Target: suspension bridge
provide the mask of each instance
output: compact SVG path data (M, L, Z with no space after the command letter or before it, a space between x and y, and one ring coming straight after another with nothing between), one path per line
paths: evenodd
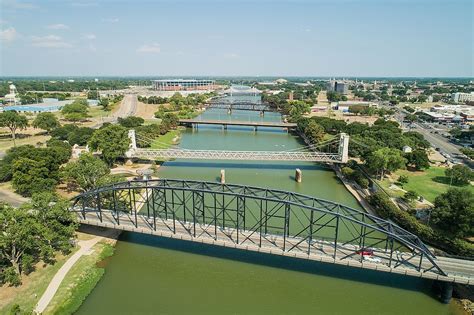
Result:
M138 148L135 130L129 130L130 147L126 154L126 158L136 158L155 159L159 158L170 159L176 158L193 159L232 160L263 161L299 161L329 163L347 163L348 157L349 136L343 133L340 136L314 146L309 146L287 151L244 151L222 150L193 150L177 148L169 148L164 144L162 149ZM330 148L337 147L336 152L322 152L317 150L323 147ZM141 135L140 141L152 144L154 140Z
M244 250L311 260L326 263L337 264L360 269L367 269L435 280L446 284L443 294L445 301L449 301L453 283L473 284L473 262L437 258L429 248L415 235L401 228L392 222L346 206L325 200L292 192L257 187L188 180L159 179L118 183L97 188L81 194L73 198L70 210L76 213L80 223L209 244Z
M206 125L222 125L226 130L228 126L249 126L254 127L254 131L258 127L270 127L277 128L292 129L297 127L296 123L279 122L253 121L245 121L225 120L205 119L199 118L201 119L179 119L179 124L181 125L194 127L201 124Z

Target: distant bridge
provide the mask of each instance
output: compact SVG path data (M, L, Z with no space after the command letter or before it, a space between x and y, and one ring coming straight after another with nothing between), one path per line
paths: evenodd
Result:
M216 108L221 109L236 110L257 111L261 112L274 111L276 110L266 104L243 101L235 102L216 101L210 103L209 108Z
M80 223L215 245L284 256L292 257L423 278L473 285L472 263L458 260L439 260L418 237L393 223L367 213L336 203L292 192L247 186L187 180L160 179L156 180L124 182L101 187L76 196L70 210L77 213Z
M327 146L338 143L338 151L335 153L321 152L312 150L308 151L244 151L222 150L192 150L175 148L163 149L138 148L136 142L135 130L129 130L130 147L126 154L126 158L138 158L155 159L159 158L170 159L174 158L197 159L226 160L267 161L299 161L329 163L347 163L348 157L349 136L345 134L341 134L339 138L323 144Z
M180 119L179 124L187 126L194 126L202 124L207 125L220 125L224 126L224 129L227 129L227 126L248 126L256 128L259 127L271 127L291 129L297 127L297 123L275 122L269 122L247 121L240 121L222 120L200 119Z

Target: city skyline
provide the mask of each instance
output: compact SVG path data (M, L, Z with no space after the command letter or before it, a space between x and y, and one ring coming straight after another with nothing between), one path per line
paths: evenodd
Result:
M262 1L255 3L248 1L225 3L221 1L205 1L198 4L187 1L139 1L132 3L121 1L24 1L6 0L2 2L2 13L0 22L1 54L0 75L5 76L278 76L343 77L473 77L473 53L472 2L463 0L447 1L383 1L361 0L332 2L328 1Z

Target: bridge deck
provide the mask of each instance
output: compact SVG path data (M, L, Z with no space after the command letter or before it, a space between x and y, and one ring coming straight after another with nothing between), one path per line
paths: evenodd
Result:
M260 127L267 127L288 128L297 128L297 123L274 122L240 121L217 120L189 119L180 119L178 123L186 125L196 124L219 125L247 126Z
M102 220L100 220L99 213L94 209L86 209L85 219L80 213L81 208L77 208L79 223L135 232L208 244L238 249L311 260L325 263L329 263L423 278L471 285L474 284L473 264L445 259L437 261L449 275L445 276L429 271L421 272L416 269L420 262L418 257L406 259L404 263L389 267L389 254L382 249L374 249L374 255L372 260L366 260L355 253L356 246L350 244L344 245L337 242L337 251L334 243L322 240L314 240L310 243L301 241L299 237L284 237L280 235L255 233L251 231L239 230L239 234L234 228L224 228L210 224L194 224L190 222L185 222L157 218L153 223L153 217L148 217L143 214L136 214L136 219L132 214L125 212L119 213L118 219L111 210L102 210ZM409 257L410 253L396 252L395 254L401 258L405 255ZM307 248L312 247L309 255ZM425 265L424 259L421 265ZM291 246L292 251L288 251Z

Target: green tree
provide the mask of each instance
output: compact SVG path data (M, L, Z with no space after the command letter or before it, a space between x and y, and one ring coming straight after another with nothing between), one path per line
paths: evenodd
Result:
M84 119L88 117L88 113L89 107L87 103L87 101L79 99L70 104L65 105L62 109L61 112L67 120L76 122Z
M33 127L42 129L48 132L49 133L54 129L60 127L60 125L59 121L54 114L53 114L49 112L42 112L41 114L40 112L32 123Z
M118 123L124 127L129 128L134 128L140 126L144 123L144 119L140 117L132 116L128 116L130 117L123 118L119 117L118 119Z
M310 120L304 131L305 134L313 144L317 144L317 143L321 142L324 137L325 133L323 127L322 127L313 120Z
M17 129L25 129L28 125L28 120L26 116L18 114L16 111L5 111L1 113L0 114L0 127L6 127L10 130L14 144L15 147L16 145L16 133Z
M457 185L465 185L469 184L470 181L474 179L474 171L473 171L467 166L462 164L458 164L449 169L445 169L445 175L449 178L451 182Z
M73 214L68 210L69 204L66 200L60 199L49 193L45 193L33 196L31 203L26 204L20 208L14 208L4 204L0 204L0 249L0 260L5 260L9 269L19 278L25 270L32 270L32 266L41 260L48 264L54 262L55 252L60 251L64 253L69 253L71 246L71 240L74 236L74 231L77 226ZM11 275L9 279L15 279ZM18 285L19 281L13 284Z
M48 190L52 190L57 183L56 179L51 177L50 172L45 161L38 161L27 158L21 158L13 163L12 178L12 186L17 192L23 196L31 196L32 194L42 192Z
M87 191L97 187L103 177L110 174L110 170L107 164L101 160L95 157L89 153L82 153L77 161L68 163L63 171L63 177L68 181L74 184L79 187L83 191Z
M435 199L434 208L431 214L431 222L437 227L450 235L457 237L463 237L472 236L474 231L474 195L470 190L464 189L449 189L446 193L442 194Z
M379 149L369 155L365 162L368 168L375 173L379 174L382 179L387 171L392 172L404 168L406 163L406 159L402 156L402 152L400 150L386 147Z
M430 162L428 157L425 151L420 149L418 149L406 154L405 156L407 160L408 164L412 165L416 170L420 170L429 168L430 166Z
M105 111L110 111L109 105L110 105L109 99L107 98L101 98L98 104L98 105L103 107L101 108Z
M414 191L410 190L404 194L403 199L410 203L412 203L418 198L418 194Z
M89 146L94 150L100 150L102 154L103 159L108 165L112 165L118 158L125 156L125 152L128 150L130 141L128 137L128 130L124 127L120 125L113 125L111 124L95 131L89 141Z

